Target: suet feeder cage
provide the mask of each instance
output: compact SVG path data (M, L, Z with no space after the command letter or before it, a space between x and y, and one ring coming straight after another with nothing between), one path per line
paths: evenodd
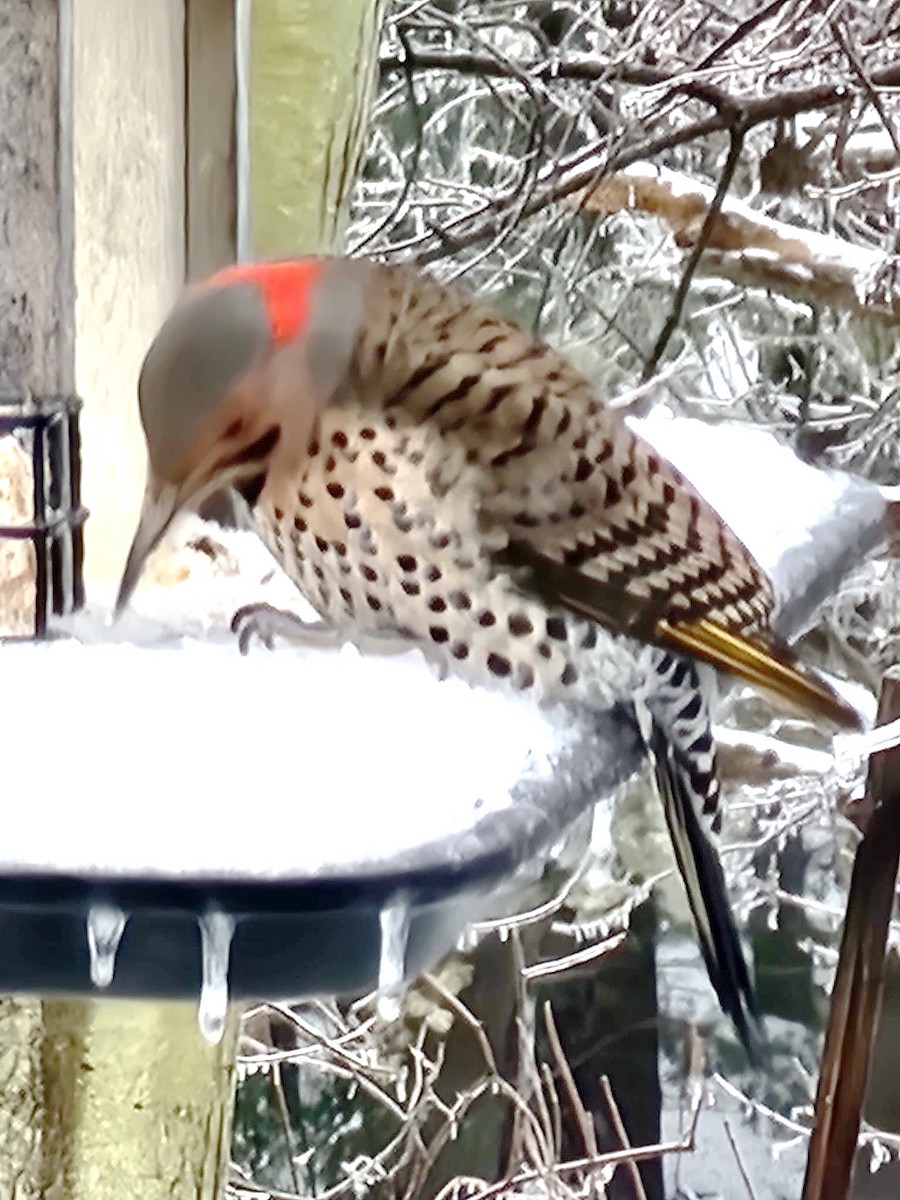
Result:
M83 606L83 526L87 514L80 497L81 455L79 416L82 402L75 395L15 397L0 397L0 639L43 639L48 636L50 617L72 614Z

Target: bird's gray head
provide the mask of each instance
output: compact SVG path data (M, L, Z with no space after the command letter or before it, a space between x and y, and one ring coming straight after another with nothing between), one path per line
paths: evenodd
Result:
M344 260L312 259L245 265L224 269L201 285L188 289L164 322L146 354L139 378L139 407L148 450L148 476L141 516L121 582L116 613L127 604L145 563L178 512L199 506L210 493L234 486L252 506L266 488L299 469L319 414L348 375L362 315L360 265Z

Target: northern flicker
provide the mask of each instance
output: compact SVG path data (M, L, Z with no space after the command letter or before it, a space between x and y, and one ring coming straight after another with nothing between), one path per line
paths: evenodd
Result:
M757 1039L755 998L711 834L719 822L714 746L698 664L711 664L837 726L858 727L860 717L822 680L798 665L769 632L773 587L744 546L675 468L632 431L561 354L468 295L409 267L334 257L237 266L187 290L151 344L140 373L139 401L149 458L146 498L119 592L117 612L127 603L146 560L177 513L229 485L245 499L259 534L322 620L299 635L400 638L423 646L443 667L472 681L531 694L538 703L635 710L648 749L711 982L747 1047ZM290 633L292 617L262 612L250 628Z

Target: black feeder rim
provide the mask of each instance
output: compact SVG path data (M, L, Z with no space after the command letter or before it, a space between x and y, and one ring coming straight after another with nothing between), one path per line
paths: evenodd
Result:
M32 469L32 514L30 523L14 526L0 526L0 540L24 540L33 543L35 564L35 591L33 639L45 639L48 635L49 615L63 616L79 610L84 604L83 564L83 526L88 512L81 504L81 447L79 418L82 402L76 395L23 396L0 396L0 436L13 435L30 456ZM33 640L29 636L0 638L10 641Z

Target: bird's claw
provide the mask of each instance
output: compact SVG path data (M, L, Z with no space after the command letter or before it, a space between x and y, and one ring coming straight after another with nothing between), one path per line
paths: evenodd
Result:
M255 637L268 649L273 650L276 636L305 648L325 648L339 645L342 639L339 633L326 623L319 621L308 621L290 611L279 609L266 603L254 603L243 606L236 611L231 622L231 630L237 636L240 653L246 656Z
M272 651L276 637L307 649L335 649L351 642L361 654L383 656L400 655L417 649L437 671L440 678L446 678L446 665L432 654L429 646L419 642L403 633L393 630L348 632L322 621L308 621L288 610L283 610L263 602L244 605L236 611L231 622L231 630L237 636L240 654L247 655L253 640L257 638L268 649Z

